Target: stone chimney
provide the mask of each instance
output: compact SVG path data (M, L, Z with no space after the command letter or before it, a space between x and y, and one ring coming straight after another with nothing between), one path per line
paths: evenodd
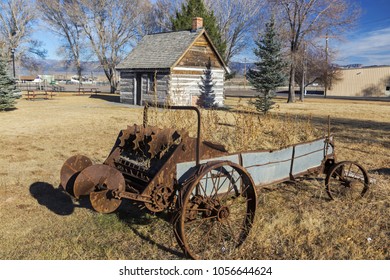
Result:
M199 17L194 17L192 21L192 31L194 32L200 29L203 29L203 18Z

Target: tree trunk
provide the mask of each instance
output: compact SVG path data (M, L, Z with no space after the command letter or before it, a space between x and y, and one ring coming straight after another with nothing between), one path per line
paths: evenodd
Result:
M290 68L289 87L288 99L287 103L294 103L295 101L295 79L296 61L295 50L296 48L294 44L292 44L291 47L291 63Z
M82 70L81 65L79 60L77 60L76 65L77 72L79 79L78 78L79 82L79 92L80 94L82 79Z
M116 84L113 83L113 81L110 81L110 93L112 93L112 94L116 92L117 87Z
M288 99L287 103L291 103L295 102L295 89L294 85L295 77L295 66L294 62L292 62L290 70L289 87Z
M117 89L118 89L118 85L119 83L117 73L115 71L117 70L113 69L113 71L111 68L111 73L112 73L111 77L110 86L110 93L116 93Z
M300 90L300 101L302 102L304 101L305 89L305 77L304 79L305 74L303 73L301 81Z
M110 67L109 69L104 69L105 74L107 79L110 84L110 93L115 93L117 89L118 85L118 83L116 75L114 74L115 68L113 71Z
M325 78L324 89L324 98L327 98L327 94L328 84L328 78L327 74Z

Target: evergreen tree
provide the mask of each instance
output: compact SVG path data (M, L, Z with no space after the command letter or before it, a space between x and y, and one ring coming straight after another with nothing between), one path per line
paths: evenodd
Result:
M211 39L219 54L224 58L226 49L226 41L223 40L216 18L213 11L209 11L205 5L203 0L187 0L187 2L182 4L182 8L180 12L178 10L175 17L171 18L172 26L173 31L187 30L191 30L192 26L192 19L195 17L199 17L203 18L204 27Z
M15 89L15 82L14 80L10 78L7 67L7 63L0 55L0 111L11 109L15 108L15 98L16 100L15 94L16 90Z
M275 95L274 91L278 87L284 85L285 77L284 69L287 65L282 58L282 47L281 42L275 29L275 24L273 16L268 24L266 24L266 29L263 38L262 38L255 42L257 47L254 52L259 61L255 63L255 68L249 70L247 77L258 93L256 100L253 103L259 112L267 113L273 107L274 103L273 99Z
M200 96L198 100L197 105L204 108L210 108L214 106L215 104L215 96L213 88L215 84L213 81L211 66L211 61L209 60L204 71L204 75L202 76L201 77L201 83L199 84L200 92Z

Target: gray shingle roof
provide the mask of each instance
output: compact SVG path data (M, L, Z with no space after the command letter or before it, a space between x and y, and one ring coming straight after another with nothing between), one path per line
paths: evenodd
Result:
M161 69L169 68L174 65L200 34L204 32L201 30L196 32L186 31L173 32L153 34L151 35L146 35L123 61L117 65L116 69L152 69L156 68Z

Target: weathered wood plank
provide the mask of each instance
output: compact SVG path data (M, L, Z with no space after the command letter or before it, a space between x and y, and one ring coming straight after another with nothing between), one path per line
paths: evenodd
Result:
M173 69L172 74L177 75L202 75L202 74L204 71L204 69L199 69L197 70L174 70Z
M197 40L184 56L178 64L180 66L195 66L204 67L210 60L212 67L222 68L223 67L218 57L213 50L210 43L209 43L204 35Z
M133 73L129 72L121 71L120 74L120 78L123 79L133 79L135 77Z

